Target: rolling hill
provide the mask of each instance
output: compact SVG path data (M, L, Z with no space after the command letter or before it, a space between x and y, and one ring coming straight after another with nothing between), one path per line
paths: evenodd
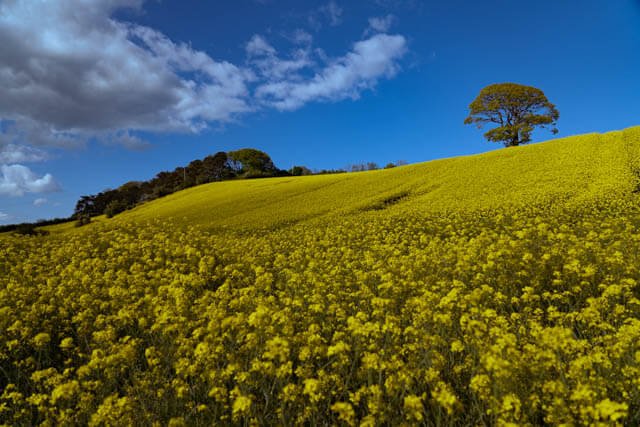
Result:
M565 202L579 203L613 193L627 194L636 189L640 167L640 127L602 134L590 134L558 139L533 145L500 149L483 154L437 160L390 169L358 173L231 181L208 184L185 190L151 202L120 215L116 221L135 221L170 218L180 223L210 228L229 227L239 229L266 228L324 218L351 216L368 211L385 210L385 215L409 211L427 214L434 212L499 208L505 206Z
M199 186L138 206L111 219L99 218L87 226L54 225L49 236L3 236L0 240L0 424L137 425L640 425L640 127L616 132L578 136L531 145L377 171L348 174L222 182Z

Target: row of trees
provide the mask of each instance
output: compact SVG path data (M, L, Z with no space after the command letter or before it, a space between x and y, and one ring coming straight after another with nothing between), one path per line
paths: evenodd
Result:
M352 172L358 172L376 170L380 169L380 167L377 163L373 162L368 162L366 163L355 164L348 166L348 170ZM407 162L403 160L399 160L396 162L392 162L388 163L383 167L386 169L393 168L397 166L407 165Z
M140 203L162 197L180 190L206 183L234 179L249 179L282 176L296 176L317 174L344 173L349 170L353 172L378 169L377 164L371 163L352 165L346 169L337 169L313 171L304 166L295 166L287 171L277 168L268 154L262 151L249 148L228 152L221 152L208 156L201 160L195 160L184 167L179 167L170 172L164 171L159 173L151 180L129 182L115 189L109 189L94 195L82 196L76 204L73 217L78 221L78 225L83 225L89 222L91 217L104 214L110 217L133 207ZM387 164L387 168L407 163L402 161Z
M195 160L184 167L179 167L170 172L166 171L160 172L152 180L128 182L116 189L106 190L94 195L83 196L78 200L74 212L74 217L78 219L105 214L110 217L143 202L165 196L174 192L201 184L238 178L246 179L289 175L287 171L279 170L267 154L259 150L248 148L229 152L221 152L208 156L201 160Z
M288 170L282 170L277 168L268 154L257 149L248 148L229 152L220 152L192 162L184 167L179 167L170 172L162 171L149 181L132 181L124 184L116 189L109 189L93 195L82 196L77 202L73 214L65 218L43 219L29 223L0 225L0 233L11 232L22 234L44 234L40 227L76 220L76 225L80 226L90 223L92 217L104 214L111 217L146 201L152 200L190 187L211 182L235 179L247 179L282 176L297 176L344 173L380 169L378 165L372 162L350 165L344 168L332 169L312 170L305 166L294 166ZM385 168L406 165L406 161L401 160L387 164Z

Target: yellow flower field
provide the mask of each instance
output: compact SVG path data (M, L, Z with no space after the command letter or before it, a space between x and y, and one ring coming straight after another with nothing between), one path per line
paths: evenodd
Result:
M130 212L77 229L53 225L49 237L0 236L0 424L13 425L299 425L636 425L640 424L640 202L639 195L640 127L603 135L589 135L381 171L353 174L225 182L196 187L139 207Z

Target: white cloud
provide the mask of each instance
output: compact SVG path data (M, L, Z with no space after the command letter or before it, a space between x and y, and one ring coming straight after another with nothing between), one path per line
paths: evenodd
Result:
M186 73L195 73L202 76L197 79L181 79L178 88L179 102L174 106L171 118L176 119L174 124L178 130L187 127L191 130L198 130L206 125L207 121L224 121L229 119L233 114L251 111L246 101L249 94L246 83L251 77L251 73L228 62L216 62L204 52L194 50L185 44L175 44L161 33L147 27L136 26L131 28L131 33L143 41L147 48L154 54L155 58L175 72Z
M37 207L44 205L48 203L48 200L45 198L38 198L33 201L33 205Z
M24 145L10 144L3 145L0 141L0 164L34 162L38 162L46 160L49 156L42 150Z
M247 44L245 48L246 51L249 56L258 56L275 54L276 52L274 48L260 35L254 35Z
M276 79L280 79L294 75L298 71L311 66L314 64L310 56L311 54L309 47L294 49L287 60L279 57L275 48L271 45L261 35L254 35L250 41L246 44L246 50L249 64L256 69L262 80L270 81Z
M385 33L389 31L391 27L395 20L395 17L390 14L383 17L372 17L368 19L370 29L376 32L380 32Z
M35 146L73 146L81 144L88 138L103 138L111 132L124 131L197 131L207 126L207 122L231 120L235 114L249 111L245 71L227 62L215 61L208 55L185 44L176 44L160 33L150 28L121 22L111 17L115 10L122 7L140 7L143 0L95 0L80 2L69 0L42 2L9 0L0 2L0 91L0 119L13 123L10 129L0 127L5 139L18 137L22 142Z
M120 131L113 134L111 134L106 142L114 144L120 145L130 150L141 151L149 148L151 144L147 141L137 136L132 134L128 131Z
M0 212L0 222L3 222L11 218L10 217L8 214L7 214L3 212Z
M259 86L256 91L256 96L266 104L280 110L294 110L311 101L319 100L334 101L348 98L357 99L362 91L373 88L381 78L385 77L389 78L395 75L399 68L398 61L406 52L406 39L400 35L377 34L365 40L357 42L348 54L335 60L324 68L318 71L310 78L305 79L299 75L290 76L279 80L273 80Z
M59 191L60 187L51 174L46 174L40 178L27 167L19 164L13 165L4 165L0 166L0 195L21 196L27 193L45 193Z
M238 116L263 108L291 110L313 101L330 101L358 97L363 90L373 88L381 78L393 76L398 69L398 61L407 49L404 36L379 34L356 43L350 53L332 60L319 48L312 47L313 37L302 29L296 30L290 38L294 48L283 55L262 36L256 35L246 44L247 62L239 65L216 59L186 43L175 42L155 29L120 20L113 15L121 8L140 9L144 0L61 0L44 2L32 0L0 0L0 164L19 166L24 163L46 160L50 147L79 147L91 139L135 149L143 148L149 144L140 138L139 133L199 132L213 124L235 120ZM335 0L331 0L313 12L314 17L330 25L339 25L344 12ZM0 194L14 194L31 191L25 182L16 187L4 177ZM46 174L39 185L45 188L54 180ZM370 26L381 29L387 25L383 22L374 21Z

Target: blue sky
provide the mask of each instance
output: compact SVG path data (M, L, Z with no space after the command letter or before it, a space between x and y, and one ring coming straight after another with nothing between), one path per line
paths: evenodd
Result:
M0 0L0 177L0 224L70 215L78 197L135 180L143 180L212 153L252 146L267 152L281 169L300 164L313 168L340 168L355 163L372 161L382 165L397 160L412 162L481 152L501 148L482 139L483 131L462 124L471 102L482 87L492 83L510 81L539 87L560 110L559 136L619 129L640 124L640 1L634 0L452 1L384 0L363 2L332 0L311 1L247 0L207 2L201 1L84 0L48 2ZM534 142L548 139L551 135L545 130L534 133Z

